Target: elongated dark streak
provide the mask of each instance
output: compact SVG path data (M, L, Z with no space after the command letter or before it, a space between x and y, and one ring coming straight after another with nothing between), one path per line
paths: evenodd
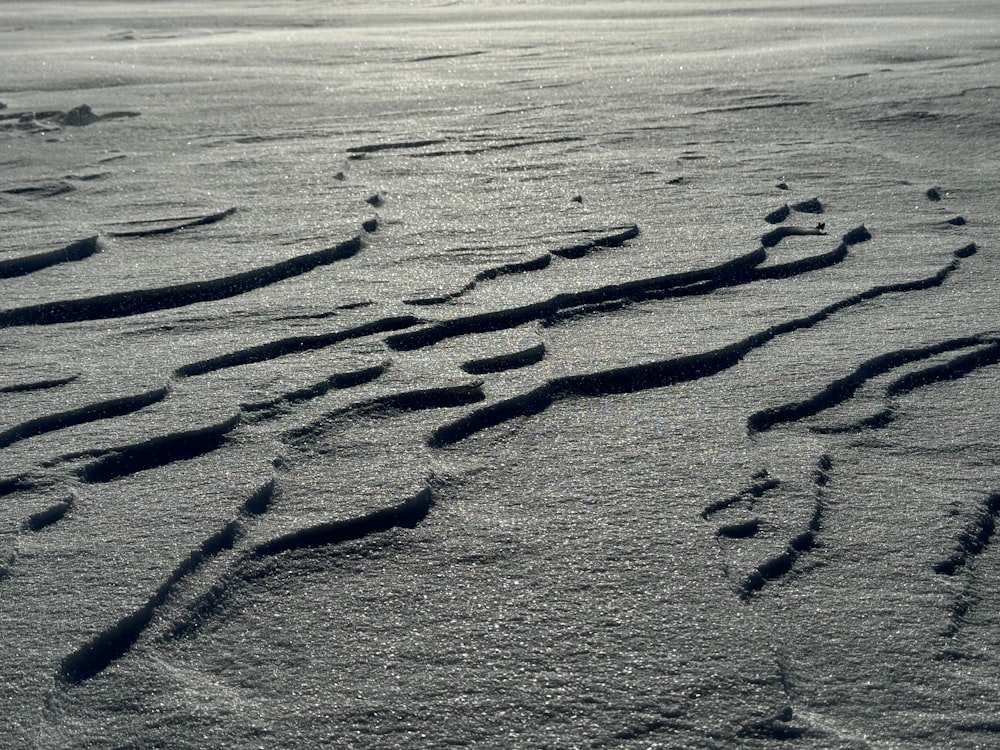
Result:
M388 368L388 363L377 365L350 372L336 373L322 380L265 401L241 404L241 410L247 413L265 412L265 414L280 409L283 404L288 405L316 398L334 390L352 388L373 381L385 373Z
M0 393L19 393L40 390L45 390L63 386L73 382L79 377L77 374L63 378L50 379L26 383L21 383L0 387Z
M264 513L271 502L275 489L273 480L260 487L247 501L236 517L206 539L179 564L146 602L135 611L124 617L63 659L58 677L65 683L80 683L98 675L129 651L152 621L157 611L167 600L177 585L211 559L232 548L245 533L244 525L251 517Z
M730 283L747 278L752 268L766 259L766 252L761 248L753 252L714 267L611 285L573 293L560 294L543 301L522 306L441 321L416 330L388 337L385 342L393 349L402 351L422 348L456 336L500 330L551 317L561 310L627 299L635 301L647 299L701 282Z
M585 374L566 376L554 379L525 394L478 409L455 421L438 428L428 440L432 447L441 447L458 442L478 432L514 419L539 413L558 400L577 397L597 397L614 394L637 392L702 378L731 368L749 353L786 334L811 327L827 319L834 314L885 294L926 288L938 284L956 267L955 263L931 278L908 283L878 287L831 304L810 315L780 323L727 346L699 354ZM751 417L751 432L763 428L771 416Z
M320 349L345 341L407 328L419 324L421 320L413 316L400 316L372 321L352 328L315 335L288 337L187 364L178 368L174 374L178 377L192 377L228 368L266 361L302 352Z
M140 394L89 404L78 408L25 421L0 433L0 449L19 441L47 433L94 421L117 417L132 413L159 402L167 397L169 389L165 387Z
M102 457L86 465L79 470L79 475L84 481L94 483L105 483L119 478L179 461L190 460L219 449L227 440L229 435L241 422L238 414L217 425L166 435L135 444L113 449Z
M401 412L406 412L458 407L480 402L485 399L482 381L478 381L436 388L427 388L390 394L355 403L343 408L326 414L306 425L285 432L283 438L291 443L299 443L327 429L329 425L342 419L363 417L371 420Z
M989 345L980 349L954 358L942 364L933 366L905 375L887 387L887 395L891 397L905 394L913 390L942 381L958 379L980 368L1000 363L1000 339L983 336L977 343Z
M101 248L97 235L73 243L61 249L0 261L0 279L9 278L25 275L62 263L84 260L99 252Z
M543 270L550 266L553 258L578 259L596 250L619 247L640 234L639 228L634 224L584 243L557 249L531 259L486 269L476 274L473 279L457 291L434 297L407 300L407 304L416 305L428 305L441 304L460 297L474 290L479 284L505 276Z
M50 325L54 324L131 316L159 310L180 307L237 296L311 271L318 267L349 258L357 254L364 246L359 236L334 247L299 256L268 266L221 278L163 287L130 291L72 300L64 300L0 311L0 326Z
M471 374L483 374L504 371L528 366L542 361L546 353L546 348L544 342L524 350L496 356L467 361L460 366L462 370Z
M223 211L203 216L193 217L176 220L178 223L165 226L151 227L143 229L123 230L106 232L110 237L133 238L153 236L167 234L198 226L210 225L221 221L235 213L237 208L233 207ZM138 224L145 223L150 224L163 222L148 221L150 222L133 222Z
M716 266L600 287L578 292L560 294L543 301L523 306L442 321L417 330L388 337L385 342L395 350L409 350L422 348L456 336L499 330L534 321L554 320L568 311L573 315L582 310L618 307L642 301L700 294L765 279L788 278L834 265L846 258L850 246L866 241L872 237L863 225L845 234L839 246L830 252L782 264L760 267L768 257L764 247Z
M415 496L396 506L385 508L359 518L322 523L264 542L253 549L252 555L259 558L272 556L291 551L320 547L357 539L395 528L413 528L426 517L434 503L433 493L430 488L425 488Z
M954 339L919 348L893 351L868 360L846 376L832 382L817 394L803 401L785 404L756 412L748 418L748 428L751 433L769 430L777 424L800 420L834 407L852 397L863 384L873 378L899 367L950 351L976 346L985 343L980 337L973 336ZM911 384L910 389L918 386Z
M887 388L887 395L891 397L939 380L958 378L976 369L1000 361L1000 343L995 338L979 335L974 335L947 340L923 347L893 351L868 360L846 376L832 382L823 390L806 400L773 407L756 412L748 418L748 429L751 434L769 429L777 424L800 420L831 408L850 398L868 380L902 366L944 353L968 348L989 345L985 348L954 359L946 363L903 376ZM960 259L972 254L967 247L955 252L955 258L937 273L924 279L876 287L839 303L856 304L887 293L904 292L922 290L938 286L959 267ZM884 413L866 426L880 426L892 417Z

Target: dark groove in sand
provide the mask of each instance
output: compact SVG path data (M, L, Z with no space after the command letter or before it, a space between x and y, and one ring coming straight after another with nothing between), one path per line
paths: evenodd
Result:
M829 456L823 454L818 461L814 479L815 496L813 510L806 529L791 539L780 553L763 561L758 567L745 578L740 587L740 598L745 601L750 599L763 589L767 583L778 580L790 574L796 562L803 556L811 552L817 546L816 537L822 529L825 507L822 490L829 482L829 473L832 468L832 461Z
M83 260L101 251L101 247L97 235L73 243L61 249L0 261L0 279L18 277L39 271L58 264Z
M117 417L132 413L164 400L169 395L169 388L165 387L143 393L94 403L73 409L25 421L0 433L0 448L4 448L20 441L47 433L94 421Z
M21 383L0 387L0 393L16 393L29 392L39 390L45 390L70 384L78 379L79 375L73 375L67 377L44 380L25 383Z
M40 531L62 520L73 506L74 501L71 495L68 499L54 504L43 510L32 514L27 520L24 525L24 529L29 531L36 532Z
M837 264L847 257L849 246L869 240L871 235L863 225L845 234L839 246L829 252L781 264L759 267L768 257L764 247L715 266L616 284L570 293L563 293L542 301L518 307L444 320L413 331L387 337L386 342L390 348L401 351L423 348L453 337L500 330L535 321L551 321L587 312L605 310L649 300L708 293L724 287L730 287L765 279L782 279Z
M500 372L529 366L542 361L546 353L546 348L544 342L535 346L515 352L479 359L467 361L461 365L461 369L470 374L484 374Z
M461 441L478 432L517 418L540 413L558 400L635 392L703 378L728 369L743 359L747 354L788 333L809 328L824 321L834 314L886 294L924 289L939 285L956 266L958 260L928 279L876 287L826 306L813 314L779 323L727 346L698 354L584 374L555 378L529 392L476 410L462 418L437 429L429 439L432 447L441 447ZM751 434L767 427L785 415L780 406L774 413L766 410L750 417L749 424ZM795 404L789 415L804 407Z
M939 574L953 576L971 564L978 556L984 552L994 537L997 520L1000 515L1000 494L990 494L982 503L975 513L970 523L960 536L951 555L934 566L934 571Z
M388 362L350 372L336 373L312 384L286 392L275 398L263 401L241 404L241 410L247 413L263 412L268 416L283 405L289 405L317 398L333 390L345 389L358 386L375 380L384 374L389 368Z
M321 416L306 425L292 429L283 434L283 439L292 444L301 444L308 441L313 435L326 429L329 424L346 418L363 417L373 419L391 415L399 412L418 411L465 406L485 400L485 395L482 389L483 382L478 380L469 383L433 388L424 388L390 394L355 403Z
M372 321L352 328L321 334L289 337L238 350L214 357L190 363L177 368L174 374L178 377L191 377L233 367L262 362L302 352L320 349L345 341L412 327L423 321L413 316L398 316Z
M981 597L976 590L978 582L975 573L975 561L985 552L995 538L998 519L1000 519L1000 493L993 493L985 498L976 508L972 518L959 537L951 554L933 567L936 574L950 576L956 576L964 572L964 586L954 599L949 610L949 624L943 634L946 637L955 637L965 625L971 611L980 601Z
M428 305L441 304L458 298L472 291L483 282L493 280L504 276L520 274L547 269L551 264L553 257L565 259L579 259L596 250L620 247L630 240L639 236L641 230L635 225L611 229L609 234L594 239L588 242L553 250L546 254L524 261L507 264L486 269L476 274L473 279L457 291L435 297L407 300L406 303L412 305Z
M133 316L145 313L223 299L244 294L311 271L316 268L353 257L364 247L359 236L334 247L299 256L268 266L220 278L163 287L108 294L87 298L59 301L0 311L0 327L11 326L44 325Z
M232 207L223 211L203 216L193 217L184 217L177 219L154 220L128 222L132 224L147 224L164 223L168 221L175 221L180 223L164 226L139 229L107 232L108 236L123 238L133 238L146 237L167 234L198 226L203 226L218 223L236 212L236 208Z
M218 449L227 442L229 434L239 425L241 418L238 414L221 423L202 428L172 433L135 444L110 449L107 454L82 467L77 473L83 481L91 483L105 483L146 470L157 468L179 461L185 461L200 457Z
M894 351L869 359L845 377L832 382L820 392L805 401L786 404L758 411L748 417L748 431L752 434L770 429L778 423L797 421L838 405L852 396L867 380L904 365L946 352L995 342L981 335L958 338L919 348ZM875 287L839 303L844 306L873 299L884 294L924 290L941 285L959 266L961 258L966 257L964 250L956 251L954 260L933 276L913 281ZM946 364L904 377L899 384L890 385L890 395L923 384L920 379L959 377L971 369L991 363L990 356L1000 356L1000 351L991 354L992 349L962 359L960 365Z
M244 534L244 523L249 517L262 514L273 500L274 484L273 479L261 487L247 500L237 517L227 523L218 531L206 539L183 560L145 603L135 611L124 617L63 659L58 677L61 681L71 684L81 683L101 673L131 649L178 584L185 578L195 572L207 561L232 548Z
M331 545L359 539L394 528L414 528L426 517L434 503L433 494L429 486L413 497L396 506L380 509L359 518L321 523L270 540L254 547L250 554L257 558L274 556L282 553Z

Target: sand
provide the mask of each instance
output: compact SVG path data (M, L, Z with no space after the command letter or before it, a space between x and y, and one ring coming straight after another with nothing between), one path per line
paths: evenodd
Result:
M375 2L5 3L0 18L0 359L0 746L13 748L224 747L439 748L988 748L998 743L1000 613L998 371L1000 24L994 2L587 2Z

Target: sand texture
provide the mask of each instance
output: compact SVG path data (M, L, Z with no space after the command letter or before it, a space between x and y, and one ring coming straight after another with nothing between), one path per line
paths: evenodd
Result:
M1000 230L1000 19L995 2L729 1L192 2L4 2L0 20L0 748L28 748L991 748L1000 745L1000 424Z

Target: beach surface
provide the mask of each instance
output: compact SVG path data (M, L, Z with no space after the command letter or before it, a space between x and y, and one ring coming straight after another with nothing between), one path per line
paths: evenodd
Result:
M0 24L0 743L4 748L991 748L1000 743L1000 421L1000 227L1000 18L992 1L512 2L220 2L3 2Z

